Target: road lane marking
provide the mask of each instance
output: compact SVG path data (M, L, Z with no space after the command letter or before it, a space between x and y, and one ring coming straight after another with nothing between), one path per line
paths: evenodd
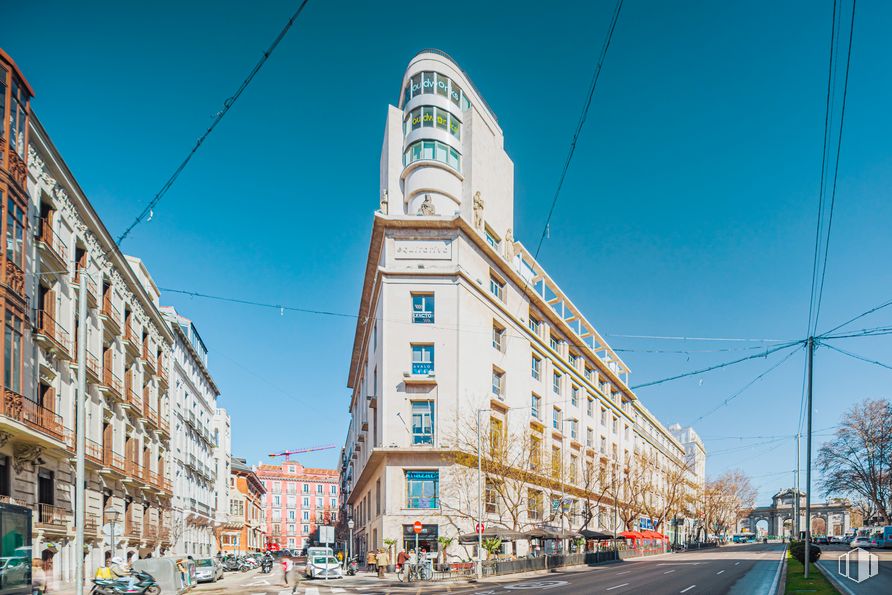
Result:
M696 587L696 585L692 585L688 587L679 592L681 593L684 593Z
M633 572L630 570L628 571L618 572L617 575L621 575L631 573L629 572Z
M725 572L725 570L721 570L716 573L718 575L719 575Z
M665 571L664 574L668 574L676 571L673 569L671 570Z
M629 583L624 583L622 584L613 586L613 587L606 588L605 590L608 591L618 588L623 587L629 585Z
M735 562L735 565L739 565L740 564L739 560L738 562Z

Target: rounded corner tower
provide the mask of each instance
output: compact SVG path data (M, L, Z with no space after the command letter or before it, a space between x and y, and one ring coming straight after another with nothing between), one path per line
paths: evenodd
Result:
M490 213L498 213L489 223L494 227L493 232L502 235L513 226L513 165L503 149L503 135L496 118L468 76L447 53L435 49L426 49L417 53L410 61L403 77L398 105L389 107L381 164L381 212L389 216L421 216L452 217L459 215L471 220L475 203L485 204Z

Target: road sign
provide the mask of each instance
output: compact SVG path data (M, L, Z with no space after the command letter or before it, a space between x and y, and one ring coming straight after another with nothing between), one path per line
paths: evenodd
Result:
M477 523L476 526L476 532L479 533L483 533L485 529L485 525L482 523Z
M319 542L326 544L331 544L335 542L334 535L334 527L330 526L319 526Z
M413 529L415 533L416 534L420 534L422 531L422 523L419 521L415 521L413 525Z

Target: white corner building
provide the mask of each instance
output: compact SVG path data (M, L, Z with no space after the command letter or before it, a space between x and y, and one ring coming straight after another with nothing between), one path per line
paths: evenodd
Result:
M161 312L175 339L169 366L171 408L170 406L171 448L174 463L172 533L174 554L202 557L210 556L216 552L214 527L218 520L217 480L215 415L217 411L216 402L220 393L209 371L207 349L192 321L179 313L172 306L163 306Z
M423 50L411 60L401 83L398 104L388 108L380 166L380 202L374 215L348 380L351 417L341 461L344 506L355 523L356 550L360 556L394 538L397 549L414 547L413 521L422 521L421 545L436 552L438 537L474 532L474 521L449 512L459 508L475 510L478 500L476 489L447 503L441 489L455 478L449 456L458 428L473 421L478 410L484 410L486 427L521 427L533 434L543 458L560 461L571 479L587 463L602 468L636 450L651 449L674 461L684 460L685 448L639 401L628 385L630 370L514 234L514 165L504 149L504 137L496 117L464 71L449 56L437 50ZM522 507L524 528L543 525L554 489L532 485ZM614 517L606 509L589 518L588 528L612 530ZM487 488L485 514L494 524L506 505L491 497ZM579 502L568 504L570 529L582 526Z

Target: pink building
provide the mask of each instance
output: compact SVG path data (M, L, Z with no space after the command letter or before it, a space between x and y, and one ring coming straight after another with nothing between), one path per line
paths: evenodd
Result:
M339 473L332 469L308 468L295 461L286 461L278 465L261 464L254 470L266 488L264 506L268 544L271 548L275 544L282 548L302 548L311 545L319 525L335 525L337 521L339 494Z

